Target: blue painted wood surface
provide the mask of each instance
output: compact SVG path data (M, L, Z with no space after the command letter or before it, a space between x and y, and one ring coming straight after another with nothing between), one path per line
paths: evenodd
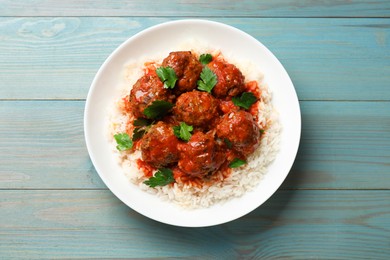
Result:
M278 259L282 258L307 259L311 258L334 259L370 259L386 259L390 253L390 228L388 224L390 216L390 191L318 190L301 190L279 191L261 207L244 217L230 223L208 228L182 228L165 225L148 219L136 213L123 204L108 191L86 190L48 190L12 191L0 191L0 205L2 209L2 222L0 228L0 255L11 257L27 256L27 258L127 258L142 258L175 257L203 259ZM23 216L20 215L23 207Z
M190 16L201 17L215 16L228 17L337 17L390 17L390 3L386 0L377 0L373 1L365 0L324 0L320 1L314 0L308 0L304 1L296 0L237 0L229 1L219 0L207 1L203 0L199 1L185 0L167 0L162 3L158 1L151 1L146 3L142 0L120 0L106 1L102 0L88 1L79 1L75 0L61 1L26 0L22 2L10 0L2 0L0 12L0 16L157 16L161 17L182 16L186 17Z
M314 19L290 18L286 19L228 18L214 18L212 19L232 25L252 35L264 44L280 59L292 78L300 100L390 100L390 63L389 59L390 39L389 41L390 29L389 19ZM132 35L150 26L171 20L167 18L68 17L54 18L0 18L0 48L5 51L0 52L0 77L4 85L13 87L11 88L0 88L0 97L10 99L85 99L91 82L99 67L113 50Z
M390 102L340 102L318 101L301 101L302 119L303 123L301 143L296 162L283 187L285 189L390 189L389 163L390 153ZM85 189L105 188L94 169L89 159L84 143L82 123L85 102L72 100L40 101L9 101L0 102L0 133L0 151L3 151L0 161L0 189L48 189L52 188ZM375 173L375 178L368 177Z
M199 259L312 259L389 259L390 249L390 1L304 1L288 0L266 1L100 1L22 1L0 0L0 259L25 258L45 259L62 258L143 258L173 257ZM302 113L302 141L295 164L280 190L262 206L241 219L216 227L193 229L168 226L145 218L121 203L104 185L93 168L85 147L82 122L86 94L96 71L109 54L122 42L139 31L161 22L190 17L206 18L232 25L249 33L267 46L281 61L291 76L299 96Z

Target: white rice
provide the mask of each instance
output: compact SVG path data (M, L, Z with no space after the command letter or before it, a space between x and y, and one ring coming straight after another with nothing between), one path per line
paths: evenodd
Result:
M244 75L246 81L256 80L260 88L262 95L259 104L259 109L258 124L266 130L262 136L260 145L256 151L248 158L246 165L233 169L230 176L209 184L205 184L201 187L186 185L182 183L177 183L161 187L152 188L142 183L147 179L142 172L138 168L136 162L141 156L140 150L133 153L127 152L119 152L116 148L116 143L113 137L114 134L126 131L126 125L129 119L127 115L122 112L121 107L122 103L121 100L124 96L128 95L133 85L143 74L143 68L146 61L155 61L159 62L170 53L163 53L150 59L143 59L129 62L124 69L124 84L121 85L117 100L110 111L108 116L109 124L108 134L112 144L113 151L117 156L124 173L131 182L146 192L154 194L164 200L168 200L184 208L193 208L208 207L216 203L221 203L234 197L239 197L256 187L267 172L267 168L276 156L279 146L281 127L278 120L278 115L272 104L272 96L268 87L263 81L263 76L256 68L254 64L237 60L233 56L223 53L223 57L229 62L237 66ZM190 50L196 54L207 53L215 54L219 52L199 42L188 42L175 49L176 51L181 50ZM202 46L195 49L189 46Z

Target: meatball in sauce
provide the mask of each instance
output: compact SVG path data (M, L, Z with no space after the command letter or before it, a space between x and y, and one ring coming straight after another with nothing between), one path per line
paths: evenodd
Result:
M241 94L245 89L244 81L245 79L243 75L239 69L235 65L219 60L215 60L208 64L208 67L214 72L217 77L217 83L213 88L212 92L215 96L219 98L232 97Z
M178 120L183 121L187 124L200 127L201 126L206 127L218 117L218 100L216 99L210 94L206 92L196 91L196 90L180 95L176 102L175 111Z
M187 143L181 143L177 146L180 154L180 158L178 162L178 166L182 171L191 176L195 177L204 176L211 173L215 172L222 165L225 160L224 154L220 146L216 142L213 137L212 133L208 133L196 132Z
M172 126L161 121L156 124L151 126L147 134L142 138L141 149L142 157L143 161L148 163L157 168L164 167L169 165L178 161L179 157L177 146L179 141L173 132Z
M143 76L135 83L130 93L129 100L131 109L133 114L135 118L145 117L144 112L145 108L149 106L152 102L157 100L172 101L173 97L169 90L164 88L162 83L158 76L154 73L150 73Z
M166 67L168 66L174 69L175 72L178 79L174 91L177 93L182 93L193 90L197 87L197 81L199 77L202 70L202 65L194 55L189 51L180 51L176 52L171 52L168 57L165 58L162 63L162 66Z
M232 144L233 148L241 153L246 156L254 152L257 147L259 143L260 137L260 129L254 120L252 115L248 112L241 110L237 110L229 113L222 116L216 128L216 133L219 138L223 139L227 139Z

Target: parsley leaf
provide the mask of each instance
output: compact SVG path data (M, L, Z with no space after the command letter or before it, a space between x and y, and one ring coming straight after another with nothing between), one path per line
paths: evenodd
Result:
M153 122L154 121L144 118L139 118L135 120L134 119L133 125L136 126L147 126L152 124Z
M260 135L262 135L266 132L265 131L264 129L260 129Z
M240 158L236 158L229 164L229 168L237 168L247 163L246 162L245 160L238 159Z
M189 125L188 125L184 122L180 122L180 125L178 126L174 126L173 128L175 136L185 141L188 141L191 137L192 136L190 132L193 131L193 127Z
M127 133L119 133L114 135L114 139L115 139L118 145L116 146L117 150L122 151L130 149L133 147L133 141L132 141Z
M249 109L251 105L255 103L258 100L252 92L243 92L241 96L240 97L236 97L238 96L232 98L233 103L237 106L242 107L246 109Z
M133 131L132 141L135 141L140 139L147 133L151 126L154 122L153 120L144 118L139 118L133 121L133 126L137 126Z
M153 188L157 186L164 186L168 184L172 183L175 181L172 170L166 168L162 168L157 171L154 176L143 182L145 184Z
M199 80L197 81L198 87L198 89L210 93L212 89L213 89L217 82L217 77L213 71L209 68L207 66L205 67L204 67L200 75L201 80Z
M173 89L177 80L178 79L174 70L174 69L168 66L169 67L160 67L156 69L156 72L161 81L164 83L164 88L169 88Z
M226 138L223 139L223 140L229 149L233 148L232 147L232 144L230 140Z
M199 60L201 63L205 65L211 62L212 60L212 55L207 53L208 54L201 54Z
M173 107L174 105L171 103L166 101L160 100L155 100L157 101L153 101L152 104L145 108L144 112L143 112L146 117L150 119L154 119L163 117L164 116L169 113L169 112Z
M137 128L139 127L135 128L133 132L132 141L135 141L140 139L145 135L146 131L145 129L141 128Z

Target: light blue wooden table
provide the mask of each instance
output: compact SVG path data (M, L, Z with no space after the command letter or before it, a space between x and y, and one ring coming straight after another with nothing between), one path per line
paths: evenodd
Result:
M390 0L367 1L308 1L288 0L266 1L181 1L177 0L161 1L54 1L32 0L26 1L0 0L0 259L21 258L145 258L172 257L202 259L218 258L223 259L247 258L258 259L390 259ZM166 21L194 17L219 21L242 29L264 43L282 62L292 78L300 100L303 123L302 140L296 162L286 181L270 200L248 215L231 223L207 228L182 228L165 225L145 218L121 203L103 184L90 161L84 142L82 121L85 99L92 79L105 58L123 41L145 28Z

